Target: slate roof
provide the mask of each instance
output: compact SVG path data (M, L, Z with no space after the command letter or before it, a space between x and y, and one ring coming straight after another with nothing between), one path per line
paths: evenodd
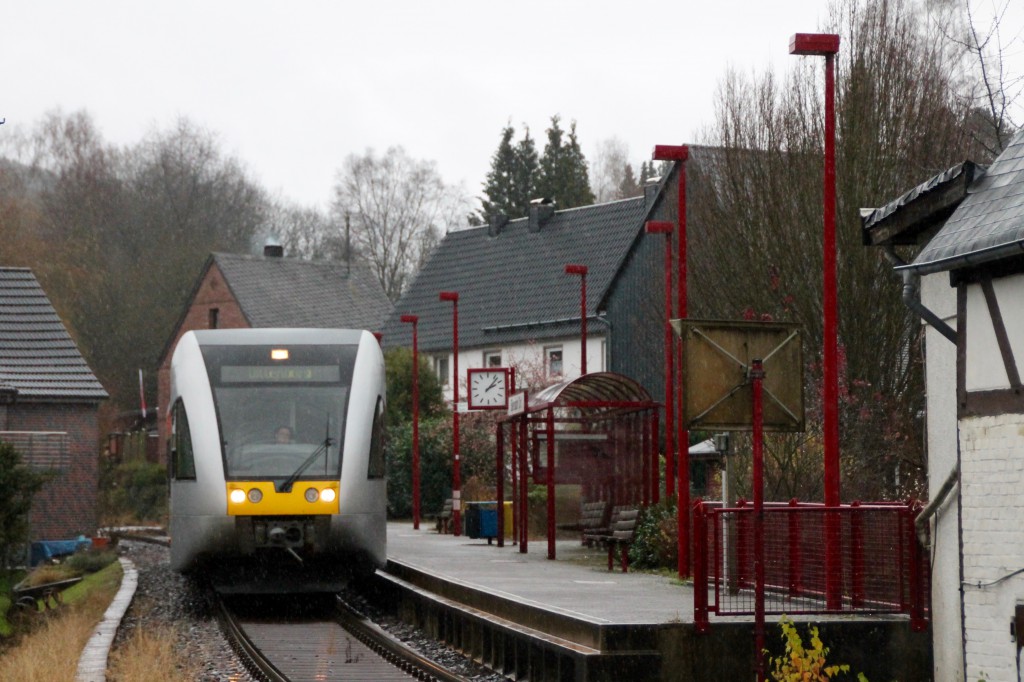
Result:
M971 183L985 174L987 168L967 160L932 177L885 205L875 209L862 218L862 242L867 246L887 243L900 244L915 244L919 234L944 223L966 196ZM933 205L915 211L915 206L928 199L933 199Z
M0 389L17 389L17 401L92 402L108 398L108 394L88 366L31 270L24 268L0 268Z
M344 262L328 261L310 261L288 258L215 253L211 257L223 274L245 316L253 327L298 327L366 329L372 331L380 330L393 307L376 278L365 265L353 263L350 269Z
M991 261L1024 252L1024 130L1020 130L1008 146L989 167L985 175L971 184L966 197L945 224L908 267L923 275Z
M397 304L383 331L385 346L411 346L411 325L399 322L402 314L418 315L418 345L424 351L450 350L452 338L452 303L437 300L440 291L459 292L459 348L499 346L508 343L576 335L580 327L580 276L564 274L564 265L574 263L587 264L587 317L595 315L631 248L643 230L644 221L651 208L642 196L609 203L558 211L536 232L529 232L529 218L511 220L494 237L487 226L448 233ZM590 321L587 331L606 332L601 323Z

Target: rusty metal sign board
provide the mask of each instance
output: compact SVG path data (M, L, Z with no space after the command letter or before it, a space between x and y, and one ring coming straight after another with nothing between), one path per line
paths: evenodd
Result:
M747 370L754 359L762 360L765 372L763 416L764 430L802 432L805 424L803 395L804 375L799 324L716 320L688 320L671 320L672 326L683 341L683 373L685 420L690 429L750 430L752 426L752 393Z

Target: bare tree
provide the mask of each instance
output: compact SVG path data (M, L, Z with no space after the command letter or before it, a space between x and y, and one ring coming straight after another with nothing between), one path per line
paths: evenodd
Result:
M943 34L952 45L962 53L962 66L966 87L964 95L974 111L969 125L976 142L983 147L988 158L996 156L1005 148L1018 125L1013 119L1013 112L1024 91L1024 73L1011 73L1006 56L1024 50L1024 38L1019 26L1016 33L1007 39L1004 32L1004 21L1012 0L1005 0L1000 4L992 3L991 15L985 16L971 0L963 0L960 13L954 13L940 25Z
M380 158L370 149L363 155L350 155L339 172L335 189L334 211L337 223L343 225L346 215L351 220L352 244L370 264L389 298L396 300L445 232L463 226L470 204L461 189L444 184L434 162L411 159L402 147L392 147Z
M249 252L252 236L261 229L267 213L264 192L249 179L238 161L223 156L214 137L183 120L169 131L153 133L136 146L121 150L104 142L88 114L54 112L46 116L20 146L9 148L25 163L20 182L4 182L0 232L12 232L32 248L19 263L33 268L97 375L122 407L137 402L137 369L155 370L157 358L208 254L214 250Z
M271 208L268 224L269 233L265 237L273 236L280 239L286 255L307 259L344 259L348 255L343 231L339 231L337 226L328 215L318 209L284 202L276 202Z
M923 471L916 418L921 406L922 369L916 349L920 325L902 305L889 266L861 243L859 207L877 206L970 155L973 144L965 130L970 111L961 98L950 57L922 14L904 0L847 0L834 9L832 32L841 33L841 48L837 63L837 218L841 403L844 491L868 496L897 495L895 469L902 466L901 486ZM768 485L788 495L805 475L806 451L820 449L820 355L822 346L821 217L822 206L823 82L821 60L799 60L782 79L770 71L752 79L730 72L720 85L714 126L704 136L705 147L692 150L693 187L690 205L693 316L766 318L799 322L805 330L808 386L808 438L781 437L770 449L779 479Z
M626 177L626 170L629 165L629 147L621 138L615 136L599 141L593 157L590 173L591 186L597 204L624 198L621 193Z

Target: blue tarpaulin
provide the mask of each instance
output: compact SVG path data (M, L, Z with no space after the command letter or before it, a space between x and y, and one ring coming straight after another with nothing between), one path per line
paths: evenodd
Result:
M81 535L76 539L72 540L52 541L39 541L31 543L31 548L30 565L35 566L44 561L49 559L66 555L72 554L81 548L87 548L91 546L91 540Z

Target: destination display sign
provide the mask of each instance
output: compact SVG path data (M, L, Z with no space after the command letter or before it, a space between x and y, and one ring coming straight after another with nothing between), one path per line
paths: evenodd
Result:
M281 366L259 365L245 365L241 366L222 366L221 371L221 383L336 383L340 381L340 368L336 365L301 365Z

